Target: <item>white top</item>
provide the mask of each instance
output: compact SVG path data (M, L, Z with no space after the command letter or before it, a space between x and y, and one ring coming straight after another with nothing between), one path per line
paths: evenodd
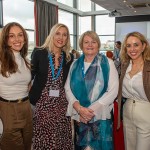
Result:
M103 120L109 119L111 118L111 114L110 113L113 107L113 102L117 96L118 90L119 81L118 80L118 74L114 64L112 60L111 59L107 59L109 60L110 70L110 74L109 79L107 92L104 93L102 97L97 100L97 101L93 103L88 107L90 108L94 111L95 117L94 116L94 121L102 119ZM72 118L73 119L79 121L79 117L78 113L73 107L74 102L77 101L78 101L73 94L70 88L70 72L69 72L67 80L65 86L66 96L69 103L67 111L67 116L71 116ZM88 69L86 66L88 65L88 66L90 65L85 63L85 68ZM71 69L74 62L75 62L75 60L71 66Z
M3 132L3 124L1 118L0 121L0 138Z
M144 91L143 82L142 71L141 71L136 74L131 78L130 79L129 71L130 73L132 66L132 64L131 61L126 71L126 73L123 81L123 85L122 89L123 95L125 98L130 98L136 100L143 100L148 101L148 97L147 99L145 92Z
M86 72L90 66L91 64L92 63L84 62L84 73L86 73Z
M21 53L15 52L14 52L16 63L17 61L19 71L18 71L15 73L10 75L8 78L4 77L0 74L0 96L5 99L9 100L13 100L21 98L28 96L28 85L31 80L31 74L29 69L27 68L25 63L23 59L20 54Z

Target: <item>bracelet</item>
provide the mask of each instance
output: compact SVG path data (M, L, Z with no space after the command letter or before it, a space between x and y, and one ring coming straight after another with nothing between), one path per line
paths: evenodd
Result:
M80 106L77 112L78 112L79 115L80 113L80 109L81 111L82 106Z

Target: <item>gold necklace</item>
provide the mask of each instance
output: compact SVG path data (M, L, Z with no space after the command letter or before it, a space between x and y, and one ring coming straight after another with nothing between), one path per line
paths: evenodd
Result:
M135 75L136 74L141 71L144 63L142 62L137 69L133 69L133 67L129 73L131 77Z

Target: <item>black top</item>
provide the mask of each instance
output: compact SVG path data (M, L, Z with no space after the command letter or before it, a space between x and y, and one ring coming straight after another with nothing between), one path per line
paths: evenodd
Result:
M35 105L38 100L39 99L43 89L44 88L47 81L48 74L49 60L48 55L48 51L45 49L43 49L35 48L32 55L31 64L32 65L31 67L32 81L34 78L34 81L30 91L29 94L30 103L33 105ZM73 56L71 53L71 60L68 62L66 62L66 56L65 52L62 53L64 53L63 70L63 85L64 87L67 78L70 66L73 61Z

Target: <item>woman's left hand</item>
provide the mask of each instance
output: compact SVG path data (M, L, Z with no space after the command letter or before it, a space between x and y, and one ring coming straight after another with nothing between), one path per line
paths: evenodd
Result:
M74 102L73 106L76 110L80 116L80 121L84 123L86 123L90 121L95 115L93 110L92 109L81 106L79 102L77 101L75 102Z
M88 119L84 118L81 116L80 117L80 122L87 124L90 120L88 122Z
M81 107L80 111L79 115L80 113L80 121L84 123L86 123L90 121L95 115L94 116L94 111L91 109L85 107Z

